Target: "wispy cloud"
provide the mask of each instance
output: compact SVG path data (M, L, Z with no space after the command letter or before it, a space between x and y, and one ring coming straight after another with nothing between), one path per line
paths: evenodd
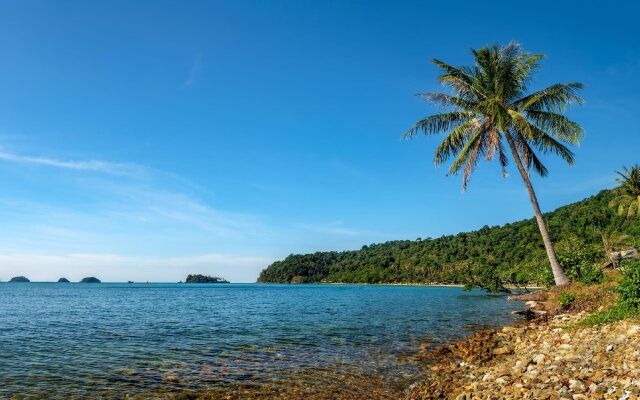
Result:
M209 199L219 197L207 189L201 188L182 177L141 165L94 160L73 160L27 155L5 151L0 148L0 161L34 166L23 170L33 172L34 178L27 183L35 197L23 198L21 193L0 195L0 216L6 229L0 233L0 281L18 274L32 275L37 280L57 279L56 275L69 275L74 278L98 274L106 280L146 280L175 281L183 279L187 273L204 273L221 275L235 281L251 281L272 259L236 256L226 253L260 254L255 245L247 249L245 240L265 237L265 228L261 217L219 207ZM56 178L57 191L55 196L48 196L51 184L48 178L38 179L41 175L35 167L76 171ZM137 179L122 179L123 175Z
M196 197L183 193L129 185L111 185L103 189L115 197L114 207L122 217L132 213L138 220L153 221L166 220L200 229L208 233L225 237L239 237L258 232L260 224L255 217L240 213L220 210L210 206Z
M321 233L333 235L348 236L356 236L364 233L361 231L345 227L341 221L332 221L332 222L321 224L300 224L299 227L306 230Z
M194 61L187 77L184 81L182 85L184 87L188 87L193 85L199 77L202 66L202 56L198 53Z
M0 160L17 163L37 165L48 167L81 171L91 171L123 176L141 176L148 170L144 167L134 164L120 163L116 163L98 160L84 160L80 161L74 160L64 160L52 158L33 156L25 156L0 150Z

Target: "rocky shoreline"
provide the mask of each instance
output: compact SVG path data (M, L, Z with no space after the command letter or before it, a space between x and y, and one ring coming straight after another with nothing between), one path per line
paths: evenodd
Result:
M409 387L406 400L430 399L449 399L460 400L483 399L640 399L640 322L636 320L626 320L599 326L584 326L576 325L588 315L584 310L573 314L545 315L534 320L499 329L480 332L465 340L432 351L431 359L435 360L422 380Z

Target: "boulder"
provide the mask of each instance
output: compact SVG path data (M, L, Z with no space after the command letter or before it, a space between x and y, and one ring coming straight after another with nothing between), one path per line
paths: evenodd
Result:
M66 278L63 277L59 279L58 282L59 283L69 283L70 281Z

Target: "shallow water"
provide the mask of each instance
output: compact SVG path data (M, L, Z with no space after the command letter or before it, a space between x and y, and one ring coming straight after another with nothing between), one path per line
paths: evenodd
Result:
M435 345L466 336L481 327L508 324L518 304L479 291L467 292L451 287L376 286L358 285L154 284L115 284L1 283L0 291L0 398L121 398L126 394L136 397L163 397L182 392L213 393L212 398L229 393L233 398L256 397L272 398L277 396L308 398L393 398L420 372L415 356L421 343L428 340Z

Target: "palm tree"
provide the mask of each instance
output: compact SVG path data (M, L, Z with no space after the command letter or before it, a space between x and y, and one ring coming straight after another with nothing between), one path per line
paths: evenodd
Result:
M630 168L624 167L622 172L616 171L616 172L621 178L616 179L617 182L621 184L620 190L621 194L611 201L611 206L618 208L618 212L621 216L626 215L627 218L631 218L636 215L640 216L640 165L637 164Z
M505 177L509 158L505 143L527 189L550 263L556 285L566 285L570 282L559 264L530 178L530 168L543 177L549 172L536 153L552 153L561 157L570 164L574 163L573 152L566 146L578 144L581 140L583 129L562 114L570 103L584 104L584 100L575 93L584 87L581 83L555 84L538 91L527 93L528 85L543 55L525 53L515 41L503 47L495 45L471 51L476 63L472 66L455 67L436 59L432 60L441 70L440 83L452 90L453 94L437 93L423 93L418 95L445 108L441 113L429 116L417 122L404 136L410 138L421 132L427 135L445 133L446 137L436 150L434 162L439 165L454 157L447 174L462 173L462 190L466 189L470 177L482 156L489 161L497 157Z

